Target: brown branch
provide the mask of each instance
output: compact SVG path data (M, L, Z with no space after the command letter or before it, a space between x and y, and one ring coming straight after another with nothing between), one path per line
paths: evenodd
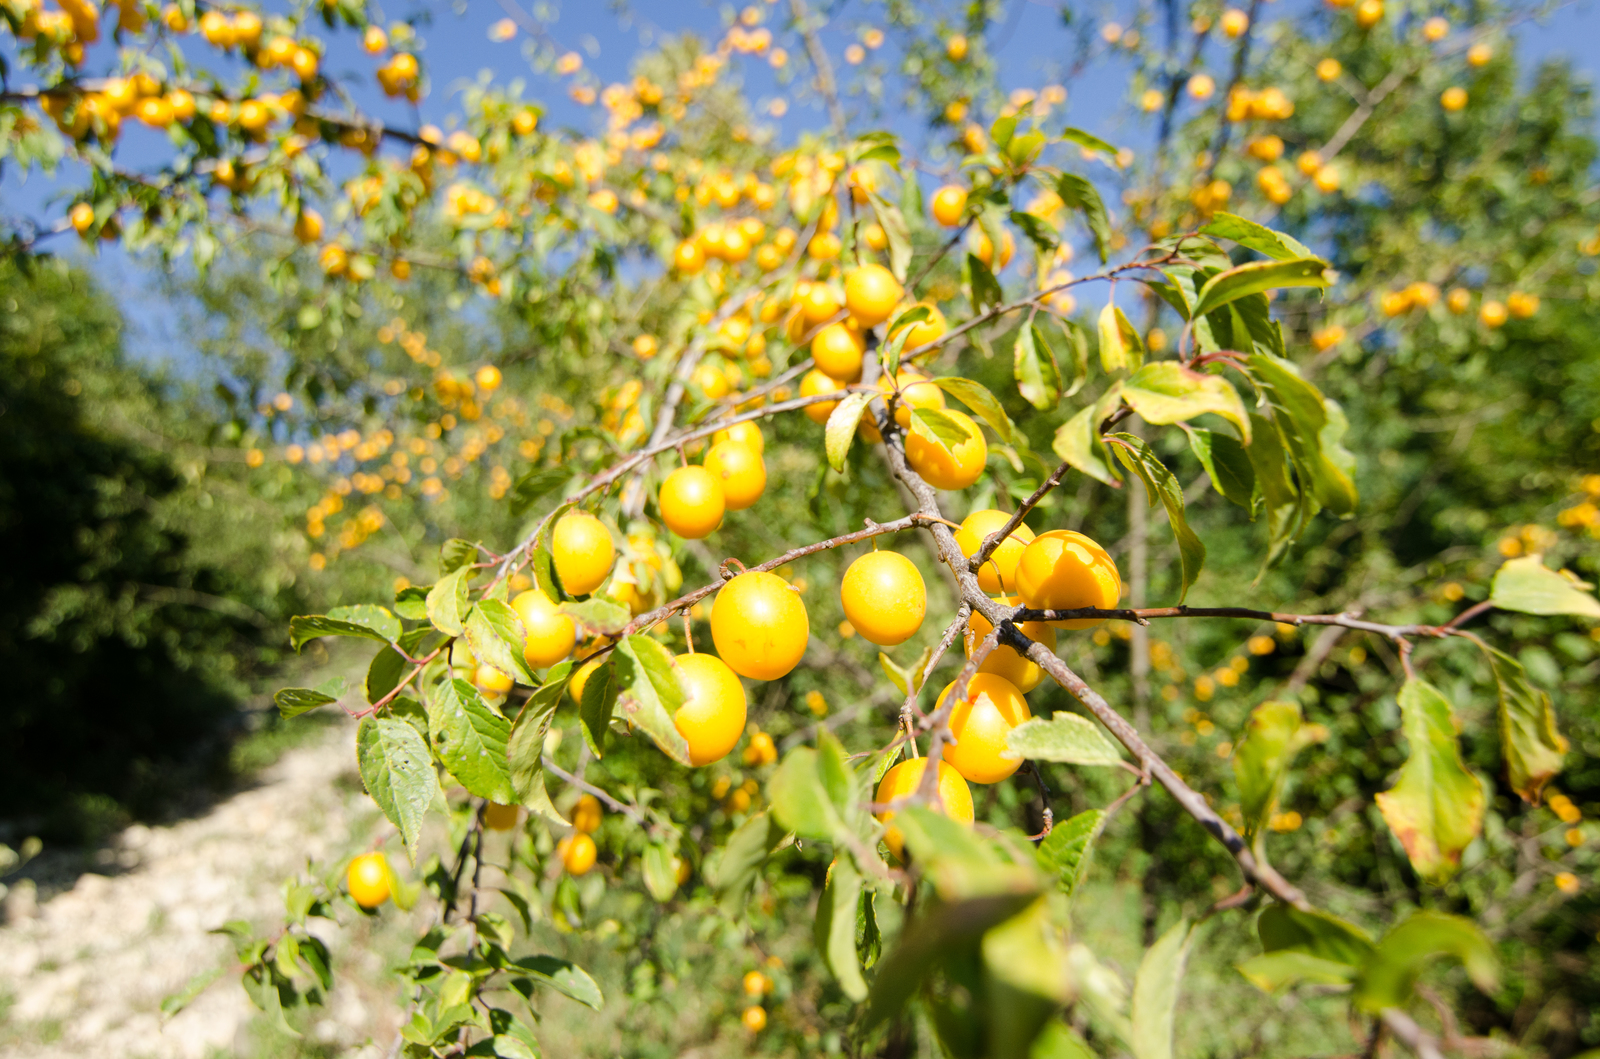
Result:
M547 755L543 755L541 761L544 769L570 785L595 797L609 806L614 810L628 816L642 827L647 826L649 821L634 807L617 799L602 789L562 769Z
M836 135L843 141L848 135L848 127L838 95L837 88L830 60L813 27L809 23L809 12L805 0L790 0L791 13L816 72L817 88L825 99Z
M1053 489L1060 484L1071 465L1064 461L1019 507L1001 528L987 536L968 564L969 570L976 572L987 562L1003 541L1013 533L1032 509Z

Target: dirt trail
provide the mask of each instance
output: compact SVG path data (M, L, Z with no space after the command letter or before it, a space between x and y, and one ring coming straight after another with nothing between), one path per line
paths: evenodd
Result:
M72 888L31 907L24 890L7 901L8 923L0 928L0 1056L10 1059L137 1057L188 1059L258 1052L266 1042L257 1013L229 972L176 1017L163 1024L159 1004L200 973L232 964L231 943L207 931L238 918L262 927L282 914L279 886L312 860L329 862L365 845L377 815L354 775L353 725L341 725L290 751L261 774L256 785L214 806L206 815L165 827L133 826L114 841L115 874L84 874ZM310 1038L324 1053L377 1054L366 1043L374 1033L387 1040L393 1031L372 1023L394 1009L387 998L356 985L339 987L310 1029ZM332 927L325 938L336 955L367 966L361 980L381 981L381 946L353 946Z

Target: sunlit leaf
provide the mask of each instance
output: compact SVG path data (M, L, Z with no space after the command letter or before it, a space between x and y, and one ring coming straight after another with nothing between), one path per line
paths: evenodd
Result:
M1182 603L1189 589L1198 577L1204 563L1206 548L1186 522L1183 488L1173 474L1143 440L1131 434L1122 433L1109 436L1123 443L1111 446L1119 461L1143 480L1152 504L1159 498L1166 512L1178 545L1181 571L1181 582L1178 602Z
M1324 288L1331 284L1327 262L1314 258L1267 262L1253 262L1230 269L1212 278L1200 289L1195 314L1200 317L1236 299L1266 290L1296 287Z
M1148 423L1163 425L1184 422L1206 413L1218 415L1236 425L1245 446L1251 441L1251 424L1243 402L1232 385L1222 376L1193 371L1174 361L1159 361L1141 367L1125 380L1122 397Z
M1497 571L1491 586L1490 601L1497 608L1539 615L1571 615L1593 618L1600 617L1600 602L1589 590L1591 586L1567 577L1545 566L1541 555L1533 554L1509 560Z
M1479 780L1465 766L1458 747L1456 721L1449 702L1434 688L1418 679L1407 680L1399 695L1403 731L1408 747L1408 758L1394 787L1375 796L1383 817L1407 853L1417 874L1438 881L1458 869L1462 852L1481 830L1486 799Z

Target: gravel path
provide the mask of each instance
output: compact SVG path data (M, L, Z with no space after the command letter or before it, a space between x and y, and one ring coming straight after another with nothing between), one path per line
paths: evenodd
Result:
M244 919L260 927L282 917L280 885L312 861L333 862L364 846L378 819L354 772L354 725L340 725L289 751L250 788L214 806L207 814L166 827L131 826L112 843L110 874L83 874L70 889L35 904L27 887L16 889L6 902L7 924L0 928L0 1056L9 1059L136 1057L195 1059L216 1055L284 1054L283 1039L275 1041L230 972L165 1024L158 1010L162 999L183 989L195 975L233 964L231 942L208 932L229 920ZM370 937L365 923L344 930L330 925L324 936L337 959L358 965L357 982L337 988L307 1034L323 1054L376 1054L369 1041L393 1039L394 1026L373 1024L396 1017L383 978L383 938Z

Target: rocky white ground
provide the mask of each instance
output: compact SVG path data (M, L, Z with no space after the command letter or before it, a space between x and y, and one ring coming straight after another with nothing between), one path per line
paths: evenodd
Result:
M122 833L100 859L109 862L54 896L35 900L29 887L16 887L6 900L6 923L0 927L0 1057L7 1059L67 1059L71 1057L173 1057L179 1059L293 1052L299 1047L271 1037L230 971L171 1020L163 1021L159 1005L198 974L233 964L231 942L208 932L229 920L244 919L259 927L281 919L280 884L305 869L308 859L329 864L366 845L377 818L354 773L353 725L339 725L287 753L251 785L201 816L164 827L135 826ZM364 924L327 933L335 957L369 972L338 988L304 1042L327 1054L381 1054L370 1042L393 1040L394 1007L383 983L383 939L367 937Z

